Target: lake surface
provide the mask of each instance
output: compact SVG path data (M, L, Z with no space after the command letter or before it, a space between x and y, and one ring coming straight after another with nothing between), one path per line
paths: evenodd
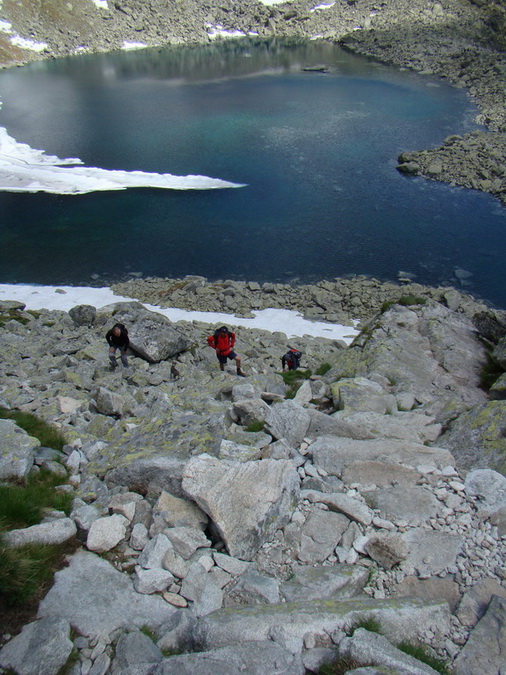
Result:
M87 166L185 175L196 173L247 185L242 188L202 191L139 189L72 196L0 193L0 283L17 283L107 285L130 274L177 277L195 273L213 279L308 282L356 273L394 281L402 269L423 284L447 283L464 288L501 307L506 307L506 213L499 203L488 195L401 175L395 169L400 152L439 145L446 136L479 128L473 120L477 111L465 94L438 79L380 65L325 43L242 41L199 47L156 49L106 55L83 55L0 72L0 122L16 140L61 157L80 157ZM302 70L321 63L329 67L326 73ZM459 281L454 270L465 270L470 275Z

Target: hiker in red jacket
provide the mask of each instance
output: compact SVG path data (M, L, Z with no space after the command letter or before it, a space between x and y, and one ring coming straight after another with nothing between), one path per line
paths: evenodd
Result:
M234 360L236 363L237 375L245 377L244 373L241 369L241 362L240 358L233 349L236 337L234 332L229 331L226 326L222 326L214 332L215 333L207 338L208 345L215 349L218 360L220 364L220 370L224 372L227 359Z

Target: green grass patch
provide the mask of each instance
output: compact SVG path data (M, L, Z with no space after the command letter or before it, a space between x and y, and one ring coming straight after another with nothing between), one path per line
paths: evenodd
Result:
M48 472L42 471L28 479L24 485L14 484L0 484L0 533L6 530L27 527L39 523L42 518L42 509L50 508L65 512L68 516L72 508L73 495L67 492L56 490L55 487L62 484L62 478Z
M442 675L450 675L450 672L448 668L448 664L442 659L433 655L426 647L415 645L407 642L403 642L397 645L397 648L401 651L424 663Z
M40 596L41 590L46 588L52 578L54 571L61 566L63 553L69 548L69 544L55 545L37 545L33 544L17 548L12 548L5 545L3 535L9 530L28 527L40 523L44 508L50 508L70 513L74 495L54 489L62 483L62 478L43 471L27 480L25 484L0 484L0 593L1 605L8 609L22 606Z
M328 363L324 363L319 366L315 372L316 376L322 376L326 374L331 368L332 366Z
M26 431L29 435L38 439L42 446L52 448L61 451L66 442L65 438L61 432L36 416L30 413L23 412L18 410L9 410L0 406L0 418L13 420L19 427Z
M255 421L245 427L244 430L248 432L258 432L263 431L264 427L264 422L260 421Z
M348 658L341 657L337 657L336 660L331 663L327 664L323 664L318 670L318 675L344 675L349 672L355 669L360 667L360 664L352 659Z
M362 628L370 632L374 633L381 634L381 625L376 619L372 618L365 618L358 621L358 622L354 623L349 634L352 635L358 628Z
M398 300L392 300L384 302L381 307L381 312L384 313L394 305L397 304L404 306L424 305L427 301L426 298L413 296L414 295L409 295L405 296L401 296Z

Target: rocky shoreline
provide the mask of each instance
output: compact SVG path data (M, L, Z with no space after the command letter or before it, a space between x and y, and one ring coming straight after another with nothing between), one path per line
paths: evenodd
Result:
M399 169L412 174L490 193L504 204L506 200L506 169L504 164L506 123L506 57L504 50L505 11L500 3L464 2L457 0L445 0L441 2L396 0L386 3L359 0L347 3L339 2L323 9L303 0L270 6L248 0L223 2L209 1L204 7L197 2L183 2L172 10L161 0L146 3L133 0L119 0L100 10L91 0L61 9L56 0L44 3L45 7L39 8L28 0L3 5L0 18L10 23L12 32L47 46L39 52L13 45L6 34L0 32L0 63L7 66L25 63L33 60L76 53L80 50L95 52L121 49L126 41L150 46L209 43L214 29L239 32L264 38L286 37L319 38L337 42L348 49L386 63L445 78L456 86L466 88L480 110L478 120L489 130L459 137L452 136L440 148L430 149L405 148L408 155L401 156Z
M379 312L386 304L400 301L406 304L416 304L418 299L436 301L471 318L477 313L487 311L487 304L468 293L451 286L431 287L412 282L401 271L399 283L387 282L363 276L355 276L321 281L315 284L298 284L264 283L224 280L212 282L203 277L190 275L183 278L137 278L111 285L112 290L119 295L135 298L141 302L162 307L172 307L189 310L230 313L239 316L252 316L251 311L272 308L294 309L308 319L350 325L354 321L367 322ZM462 282L466 283L466 273L462 270L456 270L456 275L462 276Z

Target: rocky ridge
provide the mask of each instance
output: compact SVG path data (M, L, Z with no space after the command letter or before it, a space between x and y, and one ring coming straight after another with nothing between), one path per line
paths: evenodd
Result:
M92 0L70 3L60 0L49 0L41 4L25 0L5 0L0 11L0 18L11 26L10 32L0 32L0 62L7 65L87 51L98 52L120 49L127 43L151 46L207 43L215 38L215 29L263 38L284 37L317 38L334 41L353 51L390 64L445 78L457 86L466 88L480 109L479 121L489 130L459 137L452 136L439 148L429 150L409 148L399 159L399 169L408 173L490 193L505 203L506 175L503 161L505 142L505 95L506 58L504 54L505 14L503 5L498 2L447 0L436 2L429 0L378 2L367 0L334 3L326 7L302 0L271 6L249 0L218 2L211 0L205 4L183 0L170 6L161 0L118 0L98 8ZM14 33L45 47L39 51L11 42Z
M56 471L65 466L74 500L72 514L50 513L41 524L9 533L9 543L81 541L82 545L57 575L34 620L0 649L0 666L18 673L58 673L73 649L79 654L71 673L309 673L338 657L350 672L432 673L436 671L396 648L401 641L419 643L448 661L457 675L498 672L504 662L506 594L506 467L504 373L486 393L480 386L484 366L492 359L498 371L506 369L506 323L504 313L463 303L457 311L431 299L409 307L396 304L371 318L353 344L305 337L297 343L304 353L302 367L317 372L290 392L278 372L287 336L237 328L238 346L248 378L218 371L215 355L205 342L210 327L196 322L175 324L135 303L120 303L99 310L83 305L69 311L26 312L20 303L2 303L0 405L33 412L61 428L68 441L62 454L43 447L8 420L0 420L0 476L20 479L41 467ZM133 345L129 369L109 370L104 333L116 320L128 324ZM175 362L180 375L174 380L171 363ZM478 426L468 415L480 413Z

